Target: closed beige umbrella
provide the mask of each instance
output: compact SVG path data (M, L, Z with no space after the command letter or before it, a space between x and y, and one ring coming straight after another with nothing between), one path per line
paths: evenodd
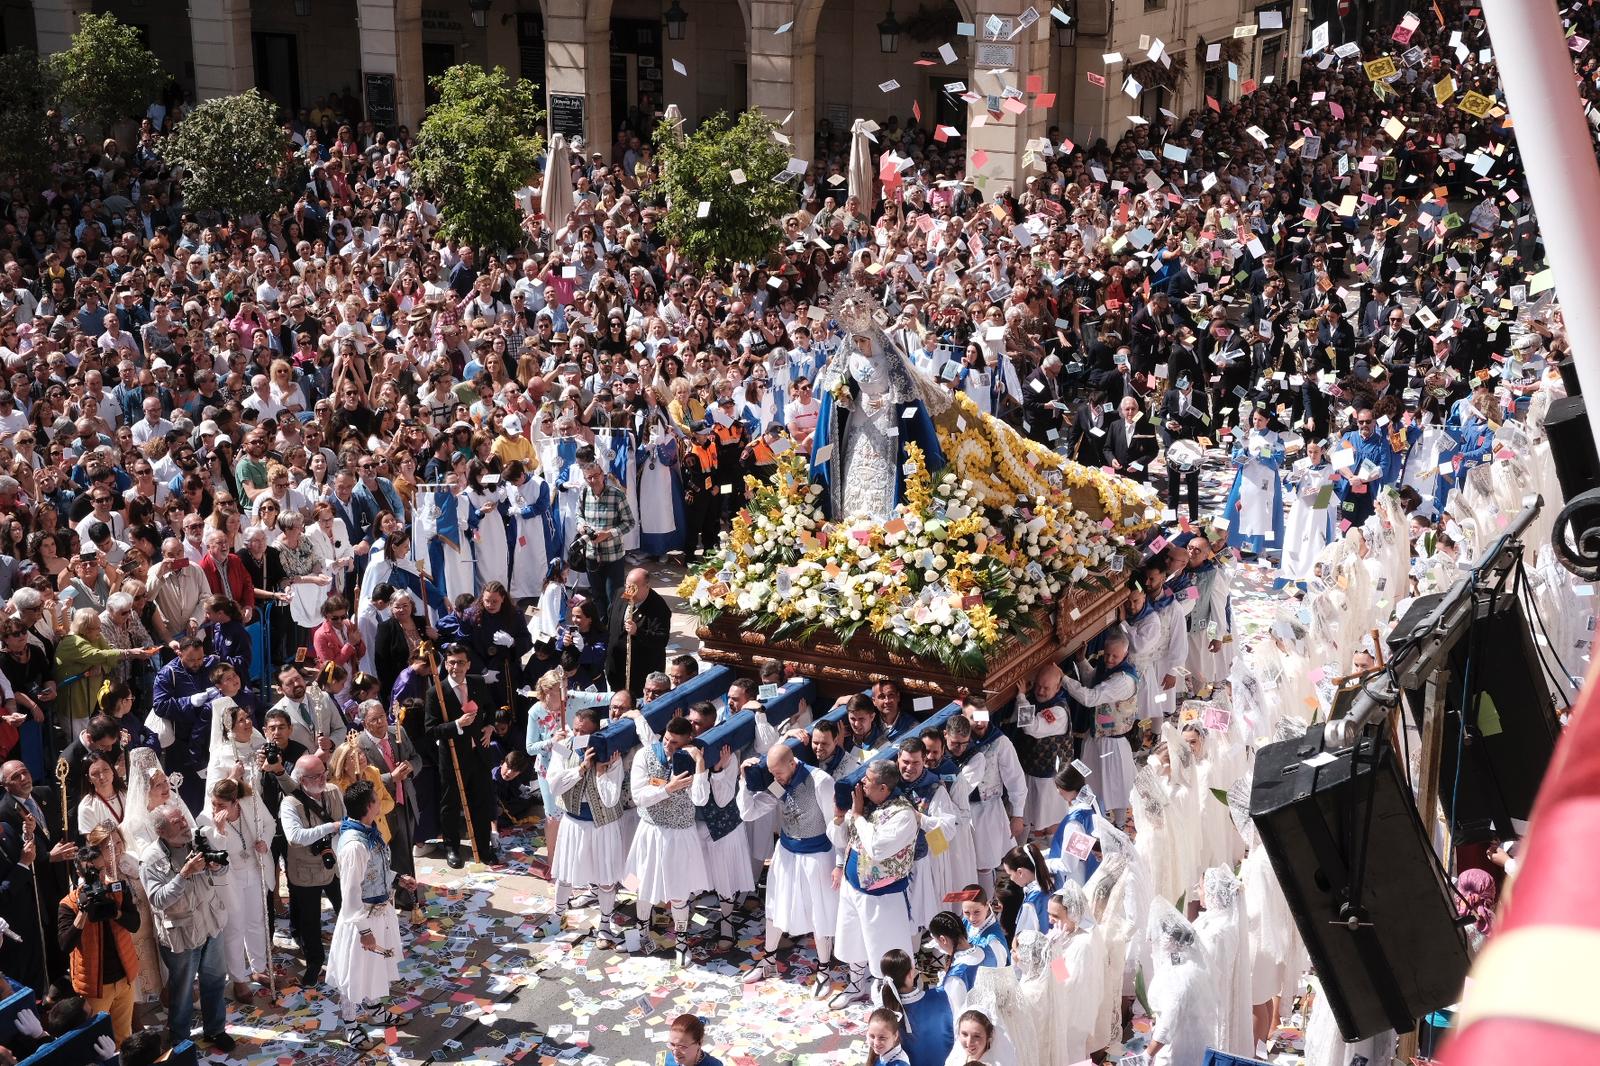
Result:
M870 135L875 127L866 120L856 118L851 127L851 147L847 173L849 195L856 198L864 215L870 219L873 210L875 198L875 177L872 160Z
M544 214L547 226L553 232L564 226L575 205L575 200L572 183L570 153L565 137L561 132L551 135L540 199L540 210Z

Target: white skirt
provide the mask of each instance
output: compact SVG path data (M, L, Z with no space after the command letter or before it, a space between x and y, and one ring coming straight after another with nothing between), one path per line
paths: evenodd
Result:
M328 984L337 989L343 1001L360 1002L385 999L389 994L391 983L399 979L398 962L404 951L400 936L397 916L393 905L384 905L369 913L360 913L347 917L342 914L336 924L328 954L326 974ZM391 950L392 954L389 958L367 950L361 944L361 929L370 929L379 948Z
M925 929L932 916L938 912L943 896L936 859L931 855L915 862L908 892L912 921L916 928Z
M1025 826L1034 831L1052 828L1058 824L1066 812L1066 804L1055 787L1053 778L1042 778L1028 777L1027 781L1028 789L1024 813Z
M622 880L627 861L627 851L624 845L620 819L603 826L574 817L563 817L551 866L551 876L554 881L572 886L614 886Z
M840 894L833 889L831 881L836 859L832 849L806 854L797 854L780 845L775 848L767 882L765 908L767 918L775 928L793 937L811 932L828 938L835 933Z
M697 823L697 830L705 860L712 890L722 899L732 899L740 894L755 891L755 881L747 837L743 825L719 840L713 840L705 823Z
M1129 808L1135 773L1135 769L1131 746L1125 736L1113 737L1091 737L1088 741L1085 761L1093 771L1087 780L1088 787L1092 789L1104 812Z
M897 948L912 956L915 952L914 933L906 894L902 892L873 896L855 890L847 881L841 883L834 953L840 961L853 965L866 965L873 977L882 979L881 960L886 951Z
M993 870L999 867L1001 859L1014 845L1004 804L998 793L994 798L981 801L973 807L973 831L977 870Z
M639 903L648 906L677 901L690 901L712 887L704 852L695 828L671 829L655 825L641 819L628 854L626 875L636 880L636 895Z

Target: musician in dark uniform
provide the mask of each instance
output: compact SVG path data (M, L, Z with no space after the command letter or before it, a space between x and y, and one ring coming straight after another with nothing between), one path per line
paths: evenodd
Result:
M1160 419L1163 437L1167 448L1167 505L1176 512L1179 505L1179 488L1181 483L1187 490L1190 522L1199 521L1199 462L1178 461L1172 454L1172 445L1177 441L1194 441L1211 433L1211 421L1209 397L1194 388L1192 379L1184 376L1177 379L1173 388L1168 389L1160 408Z
M493 730L494 701L480 679L468 677L471 657L462 645L448 645L443 652L446 676L428 690L424 718L426 735L439 744L440 830L445 846L447 864L457 870L464 866L458 847L463 830L470 824L472 841L479 850L476 858L488 866L499 862L489 834L494 809L488 739Z

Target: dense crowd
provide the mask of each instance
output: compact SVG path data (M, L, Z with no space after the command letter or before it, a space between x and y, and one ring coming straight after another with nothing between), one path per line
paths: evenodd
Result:
M1358 669L1377 650L1361 640L1411 594L1452 574L1492 523L1468 521L1499 467L1538 466L1539 423L1567 347L1558 314L1532 286L1543 262L1509 124L1440 101L1497 88L1479 16L1444 2L1406 40L1307 56L1298 79L1084 146L1053 133L1016 189L963 172L959 149L920 122L887 120L877 137L910 162L868 202L845 194L843 131L820 130L823 157L796 179L782 244L760 263L696 270L661 235L656 163L636 131L532 182L571 182L570 216L528 215L521 247L479 250L437 237L438 201L413 178L406 140L328 107L290 119L294 205L267 217L222 219L187 210L161 140L182 109L153 111L133 144L62 141L48 188L6 187L0 241L0 425L7 471L0 475L0 915L21 938L0 941L0 971L36 992L46 1019L18 1027L16 1053L105 1009L129 1063L191 1035L197 983L201 1035L227 1053L227 1005L274 995L273 921L285 914L300 952L295 982L335 989L353 1049L401 1018L384 1005L419 897L415 855L495 864L499 834L542 823L556 905L553 927L646 951L657 906L678 965L732 947L734 914L758 896L767 932L748 979L772 979L802 939L816 952L807 982L841 1009L873 1000L866 1041L878 1065L1071 1063L1124 1043L1135 970L1153 1061L1194 1065L1207 1045L1247 1056L1300 1004L1328 1063L1355 1055L1307 1005L1292 919L1246 818L1207 794L1239 790L1259 740L1303 726L1328 695L1306 678ZM651 585L678 560L708 557L757 478L817 432L817 378L837 344L827 300L849 282L882 302L886 334L928 378L1050 449L1164 490L1167 532L1150 540L1121 622L1076 659L926 724L896 680L770 722L764 705L795 678L777 664L712 691L656 730L640 712L703 672L693 655L668 656L672 612ZM1245 563L1273 566L1287 607L1250 655L1236 642L1230 585ZM759 721L753 745L705 750L694 740L746 709ZM674 1022L669 1063L712 1062L700 1019ZM1478 931L1488 933L1497 878L1469 869L1460 880ZM589 738L627 718L638 745L598 758ZM1223 509L1202 514L1201 474L1234 471ZM1404 51L1392 80L1373 83L1360 60ZM703 905L717 935L694 947L687 928ZM1587 47L1575 50L1586 94L1598 80ZM1585 42L1595 19L1584 3L1568 14Z

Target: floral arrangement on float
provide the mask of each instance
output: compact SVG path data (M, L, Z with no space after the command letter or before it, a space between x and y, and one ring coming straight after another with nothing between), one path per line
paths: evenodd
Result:
M1042 611L1073 589L1104 589L1120 579L1138 553L1135 543L1155 518L1142 499L1124 492L1105 474L1075 466L1073 475L1114 502L1132 504L1130 514L1096 520L1064 503L1060 489L1033 497L999 496L1001 462L977 481L961 475L954 462L938 473L929 472L919 448L909 446L904 500L886 522L865 516L829 522L819 502L825 489L809 480L806 460L791 453L768 480L747 479L748 505L734 519L719 556L686 576L678 591L704 624L730 612L773 640L810 640L826 630L843 644L866 632L890 650L937 660L959 671L977 671L1000 642L1048 623L1049 615ZM976 456L970 447L954 454Z
M915 366L884 329L886 315L867 292L847 288L836 295L829 317L839 342L817 378L822 400L810 458L786 454L769 480L747 479L747 506L736 516L717 556L688 574L678 590L704 624L730 613L773 640L809 640L827 630L843 645L866 635L889 650L943 663L958 673L979 673L995 647L1051 621L1051 607L1064 597L1121 583L1138 553L1138 542L1161 514L1153 493L1142 485L1065 459L983 412L962 392L953 394Z

